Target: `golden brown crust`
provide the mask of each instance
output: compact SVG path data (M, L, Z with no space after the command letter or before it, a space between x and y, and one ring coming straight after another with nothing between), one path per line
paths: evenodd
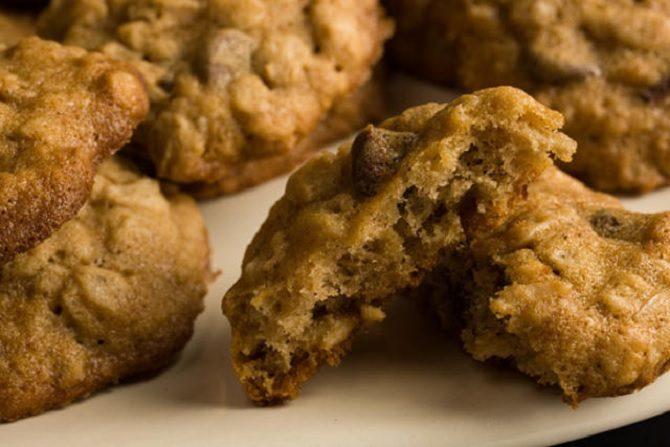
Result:
M470 247L457 262L472 267L461 271L461 277L443 278L456 284L450 291L460 290L464 296L442 296L443 301L463 299L466 308L463 338L467 350L478 360L494 358L506 359L543 384L559 385L566 401L575 404L586 398L627 394L652 382L667 369L670 362L670 327L667 323L670 303L670 212L645 215L624 210L618 200L607 195L594 193L575 180L553 168L547 171L529 187L528 200L518 206L500 226L493 230L466 225ZM458 265L446 263L444 271L458 271Z
M573 162L562 167L598 189L611 191L644 192L667 184L670 178L670 98L668 84L670 76L670 0L420 0L386 0L398 21L399 32L392 46L396 61L405 68L430 79L468 89L475 89L499 85L511 85L525 89L546 105L563 113L566 118L565 132L578 141L579 149Z
M134 128L147 113L148 103L143 85L132 68L99 54L88 54L83 50L30 38L0 53L0 137L0 265L17 254L34 246L75 215L88 196L97 165L129 140Z
M236 192L259 184L277 176L287 173L303 162L316 152L331 144L348 136L368 123L380 121L386 114L387 109L385 88L383 75L378 75L352 95L335 104L328 115L315 130L296 145L294 149L285 154L251 161L247 160L240 163L235 171L231 165L229 174L218 181L213 183L198 183L182 186L183 190L197 198L206 199Z
M167 198L161 194L157 182L140 175L126 163L113 158L102 165L96 177L90 199L77 216L35 248L19 255L0 269L0 421L11 421L63 406L130 376L159 369L166 365L190 338L195 317L200 313L209 275L207 235L201 216L193 200L182 195Z
M568 160L574 150L575 143L557 130L563 122L560 114L550 111L522 92L511 88L498 88L467 95L447 105L432 104L410 110L358 135L356 152L345 145L337 155L327 152L316 157L290 177L284 197L277 202L245 254L242 277L225 295L222 307L232 326L233 366L252 400L266 404L296 397L301 383L312 375L322 363L336 364L344 354L353 336L363 327L384 318L383 306L392 295L407 287L414 286L435 263L439 252L459 243L464 238L459 216L460 208L470 203L477 211L503 216L511 200L523 193L524 185L552 163L549 154ZM356 185L373 185L361 194Z
M149 118L137 133L136 142L152 159L161 178L181 183L214 182L238 175L246 162L259 162L258 170L273 169L272 163L259 160L287 155L327 116L334 104L353 93L370 78L373 66L381 55L383 44L393 29L376 0L257 0L249 1L225 0L165 1L109 0L94 2L87 0L54 0L40 21L40 34L63 42L101 51L134 64L147 80L152 104Z

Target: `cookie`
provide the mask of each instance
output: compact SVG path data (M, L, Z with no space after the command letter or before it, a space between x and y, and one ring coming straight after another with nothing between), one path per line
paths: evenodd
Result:
M32 15L6 10L4 8L0 8L0 47L6 45L8 46L13 45L23 38L35 34L36 30L36 19Z
M198 198L205 199L231 193L257 185L274 177L290 171L303 162L311 155L329 145L345 138L371 122L379 122L386 114L387 106L385 98L385 88L383 79L373 79L347 98L334 104L328 115L317 127L313 132L301 140L290 153L252 161L242 162L235 171L214 183L198 183L182 186L183 190Z
M394 294L417 283L434 265L440 252L459 244L464 236L459 216L462 208L473 207L479 213L487 212L487 222L493 225L517 196L523 195L524 185L552 163L550 154L567 161L575 148L574 142L558 131L563 118L517 89L499 88L467 95L447 105L434 104L411 109L377 127L369 126L337 154L327 153L318 155L290 177L285 194L275 205L245 254L241 278L225 295L222 307L232 326L232 363L250 398L260 404L270 404L296 397L300 387L323 363L337 364L357 331L384 318L384 306Z
M119 160L111 159L102 165L87 203L74 218L38 246L18 256L0 269L0 421L11 421L63 406L130 376L159 370L170 362L191 336L194 320L201 310L209 276L207 235L201 216L193 200L183 195L168 197L161 194L157 181L139 175L133 167Z
M152 158L159 177L179 183L235 183L237 175L241 186L254 177L264 178L271 174L277 159L294 157L293 151L326 117L336 103L353 93L370 78L372 67L381 54L383 44L393 29L376 0L258 0L241 2L230 0L162 1L108 0L94 3L84 0L55 0L40 19L39 33L50 38L96 50L133 63L146 79L152 103L149 118L139 129L134 142Z
M499 85L512 85L525 89L546 105L563 113L566 118L565 132L578 141L579 148L573 162L562 167L600 190L636 193L648 191L667 184L670 177L670 98L669 94L670 64L670 4L664 0L520 0L427 0L419 2L404 0L387 0L398 21L399 34L392 46L396 62L404 68L428 79L467 89L475 89Z
M667 369L670 362L670 329L667 324L670 307L670 213L644 214L626 211L615 197L593 192L574 179L556 169L550 169L528 188L528 201L517 207L497 229L483 229L464 220L470 248L456 261L442 266L448 272L452 266L468 264L463 276L449 287L453 295L442 295L443 303L461 299L465 308L463 338L466 349L478 360L505 359L541 383L560 387L567 402L575 404L587 398L627 394L652 382Z
M147 113L148 103L144 87L133 68L99 54L90 54L80 48L66 47L32 37L22 41L16 46L0 52L0 265L17 254L34 246L75 215L87 199L98 163L111 154L129 140L135 127Z

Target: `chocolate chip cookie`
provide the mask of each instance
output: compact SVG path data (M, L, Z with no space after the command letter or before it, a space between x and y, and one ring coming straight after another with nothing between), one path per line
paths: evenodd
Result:
M652 382L667 369L670 362L670 328L667 323L670 307L670 213L642 214L626 211L614 197L593 192L574 179L556 169L550 169L529 186L527 202L517 205L500 226L494 229L482 227L464 217L464 226L468 235L468 247L440 268L451 276L441 279L452 286L442 289L451 291L436 302L450 325L453 318L449 309L464 308L464 329L462 334L466 349L478 360L505 359L541 383L560 386L568 403L576 404L585 398L627 394Z
M256 162L263 166L267 158L292 157L292 152L332 110L334 104L353 93L370 78L372 67L380 56L383 44L392 29L377 0L257 0L250 1L170 0L158 3L147 0L111 0L92 2L85 0L54 0L40 21L39 31L43 35L63 42L101 51L118 59L129 61L143 74L149 89L152 104L149 118L139 129L134 142L153 160L159 177L182 183L213 183L240 175L240 166ZM239 187L245 186L247 182L240 180Z
M200 313L209 275L207 234L200 214L193 200L184 195L166 196L160 193L158 182L140 175L127 163L113 159L101 166L87 203L74 218L38 246L20 255L0 268L0 421L11 421L60 407L135 374L156 371L170 362L191 336L194 319Z
M370 126L359 134L352 145L343 147L338 154L325 153L312 160L290 177L284 197L277 202L245 254L241 278L224 296L223 309L232 326L233 365L250 398L260 404L277 403L297 396L300 387L323 363L338 364L357 331L384 318L384 306L394 294L421 281L423 274L434 266L440 252L459 246L465 236L459 215L466 208L483 217L480 225L494 225L507 211L513 201L524 195L525 185L547 167L553 166L550 155L568 161L576 144L558 130L564 121L559 113L550 110L514 88L498 88L467 95L447 105L434 104L411 109L377 127Z
M403 67L429 79L468 89L500 85L513 85L527 90L545 104L560 111L566 118L565 132L578 141L579 148L573 162L562 167L598 189L634 193L648 191L667 184L670 177L670 43L670 3L664 0L426 0L419 2L407 0L387 0L398 21L399 33L393 44L394 59Z
M0 264L9 260L16 254L34 246L75 215L87 199L98 164L129 140L134 129L147 113L148 101L144 86L133 68L125 63L115 61L101 54L88 53L83 49L65 46L31 37L22 41L16 46L0 51Z

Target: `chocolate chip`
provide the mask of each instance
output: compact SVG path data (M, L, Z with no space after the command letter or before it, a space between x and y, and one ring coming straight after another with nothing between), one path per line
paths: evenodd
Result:
M352 147L352 167L354 188L357 194L364 197L369 197L376 194L380 185L396 171L401 161L415 143L418 137L413 133L407 132L397 132L372 126L368 127L360 133L355 140Z

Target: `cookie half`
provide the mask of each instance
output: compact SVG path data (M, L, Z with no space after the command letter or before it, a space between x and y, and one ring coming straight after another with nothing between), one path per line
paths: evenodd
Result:
M134 129L147 113L148 103L143 84L133 68L124 63L114 61L105 56L31 37L0 53L0 264L11 259L17 254L34 246L75 215L87 199L98 164L129 140Z
M460 219L461 208L474 208L479 214L488 211L487 222L492 225L524 190L526 183L552 164L551 155L568 160L574 150L574 142L558 131L563 118L515 88L497 88L465 96L447 105L434 104L412 109L375 127L364 129L350 147L343 147L338 154L322 153L290 177L285 194L275 205L245 254L241 277L223 298L223 310L232 327L233 365L250 398L260 404L275 403L298 396L299 388L323 363L335 364L342 358L357 330L384 319L383 307L394 294L417 283L435 263L439 253L463 242L464 234Z
M518 205L497 229L484 229L465 220L468 237L468 249L441 266L443 282L452 285L436 304L451 325L450 309L462 308L465 328L462 333L466 349L478 360L505 359L541 383L560 387L567 402L575 404L586 398L627 394L652 382L667 369L670 362L670 329L667 323L670 307L670 213L644 214L625 211L617 199L591 191L576 180L552 168L529 187L527 202ZM432 283L440 282L433 276Z
M136 135L137 146L150 156L160 177L180 183L215 183L239 176L253 178L252 167L240 174L240 167L258 162L259 177L267 176L265 169L280 157L293 157L292 151L327 117L335 104L353 93L370 78L373 67L392 28L377 0L288 0L220 1L206 0L161 2L126 0L108 0L97 3L81 0L54 0L40 21L40 33L47 37L103 52L118 59L131 62L145 77L152 102L150 116Z
M470 90L500 85L511 85L525 89L546 105L563 113L566 118L565 132L580 144L574 161L562 167L599 190L639 193L666 185L670 179L670 88L670 3L659 0L642 1L618 0L428 0L419 2L406 0L386 0L390 10L397 19L399 32L392 46L395 62L406 69L429 79Z
M167 365L181 349L192 334L194 319L201 312L209 278L209 251L206 231L200 213L192 199L183 195L165 197L160 191L158 182L140 175L127 163L112 158L100 167L88 202L76 216L41 244L0 268L0 420L11 421L63 406L132 375L155 371Z

